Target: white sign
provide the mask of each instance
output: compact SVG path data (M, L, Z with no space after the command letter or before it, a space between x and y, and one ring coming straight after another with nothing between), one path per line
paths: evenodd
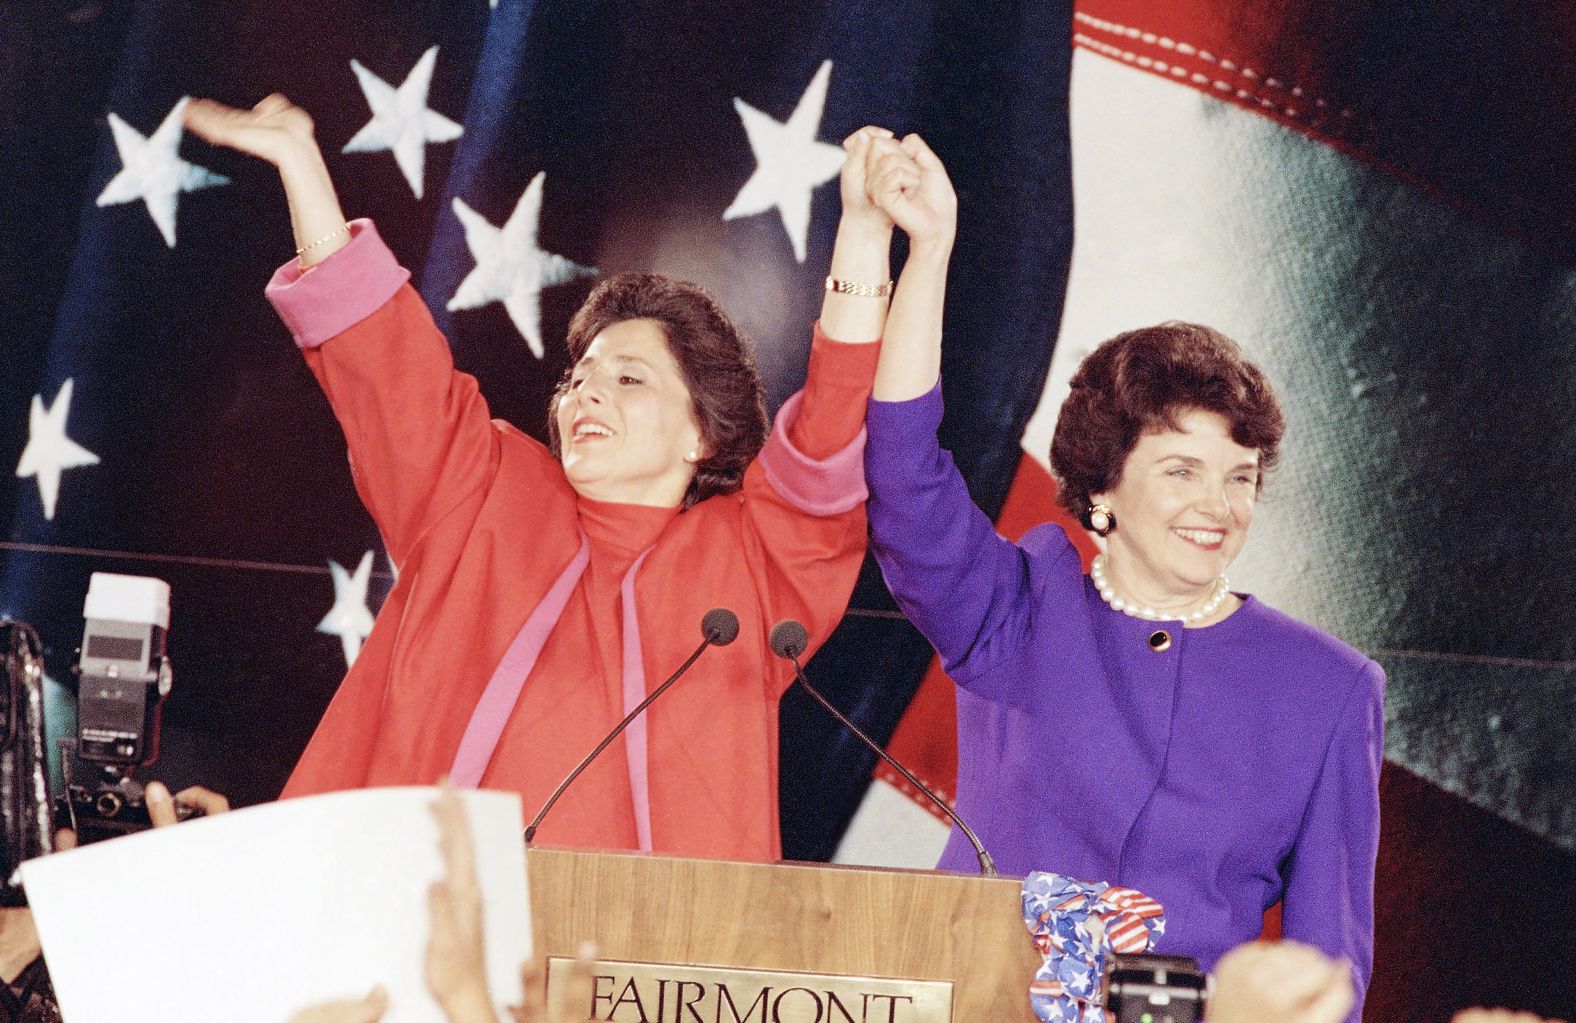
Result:
M133 1019L171 1023L285 1023L302 1008L324 1001L363 997L378 983L390 994L385 1023L442 1023L444 1016L424 986L424 956L429 930L427 887L442 874L432 788L390 788L328 794L258 806L119 838L29 861L21 872L64 1018L71 1023L121 1023ZM463 792L476 850L477 879L483 894L489 983L498 1008L520 1001L520 966L532 949L519 797L499 792Z

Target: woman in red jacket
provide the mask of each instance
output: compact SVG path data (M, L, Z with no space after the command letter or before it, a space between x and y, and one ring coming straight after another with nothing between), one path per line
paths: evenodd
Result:
M747 342L704 291L654 275L621 275L599 285L569 327L570 368L553 399L553 450L490 416L474 380L454 369L449 347L370 222L345 220L305 112L274 95L247 112L204 100L189 103L185 122L197 135L273 163L285 187L300 257L281 268L267 290L344 427L356 486L401 571L373 629L284 790L287 795L364 786L455 781L518 792L531 816L573 765L694 648L705 611L727 606L742 622L737 642L710 652L575 783L539 832L543 843L755 860L777 858L777 705L791 673L768 649L767 631L781 617L799 618L818 644L836 627L850 593L865 546L862 419L888 309L891 220L873 200L913 186L900 171L865 175L895 143L885 131L865 128L846 141L842 218L806 383L767 431L760 380ZM893 317L935 283L917 270L896 288Z

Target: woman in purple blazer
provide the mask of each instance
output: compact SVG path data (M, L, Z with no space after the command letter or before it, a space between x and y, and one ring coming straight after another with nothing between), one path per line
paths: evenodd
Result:
M1207 969L1229 948L1258 936L1265 908L1283 900L1283 933L1350 962L1359 1010L1372 963L1372 885L1378 834L1377 785L1382 753L1382 670L1351 647L1228 587L1224 572L1245 544L1264 474L1274 463L1284 423L1267 380L1232 341L1210 328L1177 322L1130 332L1106 341L1078 369L1050 452L1062 503L1104 541L1090 577L1061 527L1043 524L1013 544L972 503L950 456L937 445L942 289L937 287L925 317L889 319L868 419L867 473L873 546L889 587L907 615L935 646L958 689L958 807L1007 873L1048 870L1140 889L1164 904L1169 926L1156 951L1196 956ZM956 202L940 162L915 138L887 159L909 161L913 183L888 211L912 238L932 239L909 252L944 283ZM974 855L955 829L939 866L971 870Z

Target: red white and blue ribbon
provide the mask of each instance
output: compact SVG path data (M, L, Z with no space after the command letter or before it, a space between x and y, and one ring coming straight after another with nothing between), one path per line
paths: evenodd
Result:
M1049 1023L1104 1023L1099 986L1111 953L1132 954L1148 951L1165 930L1164 910L1159 903L1134 889L1114 887L1105 882L1085 882L1050 872L1035 872L1026 877L1022 889L1023 917L1037 948L1046 959L1030 986L1030 1003L1038 1018ZM1100 919L1102 928L1090 928L1090 919Z

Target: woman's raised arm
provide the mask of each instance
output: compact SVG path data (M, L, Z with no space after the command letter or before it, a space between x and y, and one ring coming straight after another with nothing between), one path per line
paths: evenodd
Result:
M1012 632L1012 614L1030 580L1021 551L996 534L993 524L973 503L961 474L936 441L942 407L937 393L947 272L956 229L957 199L941 162L919 136L911 135L882 152L870 177L870 197L909 236L909 252L887 321L868 422L870 443L866 455L872 546L889 589L907 615L943 657L944 665L961 681L959 670L994 658L1001 647L996 639Z
M948 265L956 232L957 198L941 161L918 135L911 135L883 146L873 165L867 186L872 200L909 238L909 251L888 318L873 394L877 401L906 401L929 392L939 376L943 315Z
M286 195L301 266L305 268L322 261L349 242L350 236L339 201L314 135L312 116L275 92L248 110L230 107L209 99L190 99L184 111L184 125L206 141L265 160L278 170Z
M867 126L849 136L842 144L847 154L840 178L842 209L818 326L819 341L813 344L802 398L787 421L787 436L797 451L813 459L825 459L851 445L863 428L865 403L869 395L874 350L855 351L850 346L866 346L881 340L887 317L892 220L871 201L867 188L868 172L882 146L897 146L886 129Z
M872 203L866 188L867 172L879 145L894 145L887 130L865 126L843 142L847 155L841 174L842 211L804 389L785 405L759 459L744 478L749 544L760 573L763 601L773 618L794 617L808 626L814 646L825 640L840 619L865 546L863 447L861 438L879 341L884 330L889 302L891 220Z
M873 203L867 191L868 174L882 148L896 145L889 130L867 126L849 136L842 144L847 154L840 178L841 215L828 275L830 280L823 302L820 323L823 332L829 337L845 343L870 343L882 338L888 303L884 290L890 276L890 249L894 222Z
M417 294L408 285L409 275L367 222L348 225L315 138L311 116L276 93L246 111L208 100L190 100L184 113L185 124L205 140L264 160L278 169L290 210L298 257L281 267L266 291L324 391L345 434L355 485L396 563L403 564L416 541L435 522L446 519L461 529L465 522L448 514L487 484L498 460L499 440L475 380L455 370L452 353ZM544 449L539 457L544 480L562 480L556 464Z

